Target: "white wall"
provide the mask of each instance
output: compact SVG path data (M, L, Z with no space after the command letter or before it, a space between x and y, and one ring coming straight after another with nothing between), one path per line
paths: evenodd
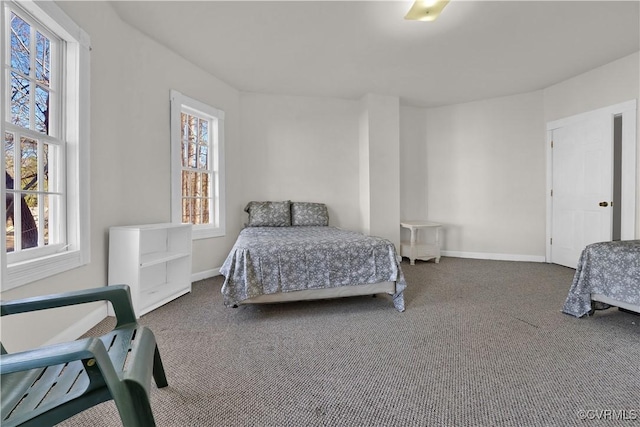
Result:
M635 99L640 101L640 51L547 88L543 91L544 97L544 123L613 105ZM640 185L637 184L635 233L636 238L640 238ZM640 170L640 149L637 144L640 136L640 107L638 112L636 140L637 166Z
M640 53L637 52L633 54L607 64L544 89L544 117L545 123L578 114L639 98L640 78Z
M245 204L252 200L283 200L319 202L328 204L331 225L354 230L361 230L359 214L359 156L359 103L355 101L327 98L299 97L241 93L241 138L243 142L241 177L246 188L243 199ZM231 215L236 215L246 221L247 216L241 209Z
M328 205L331 225L364 232L388 238L399 244L399 111L398 98L369 95L359 102L332 98L304 97L241 93L241 138L243 142L243 175L246 202L253 200L286 200L323 202ZM248 217L240 211L243 221Z
M540 91L464 104L428 109L401 107L401 218L425 218L445 224L443 246L445 253L450 255L492 258L544 260L545 251L545 214L546 198L545 181L546 161L545 157L546 141L544 129L547 122L634 99L640 99L640 55L635 53ZM636 235L640 239L640 186L638 184ZM640 149L636 163L640 166ZM638 123L640 135L640 110Z
M194 244L193 272L213 269L220 266L236 238L242 221L235 215L242 209L239 128L239 95L237 91L122 22L106 2L62 2L59 6L91 36L91 57L91 263L84 267L2 293L3 300L94 287L104 286L107 282L108 227L117 225L170 221L169 90L174 89L224 110L226 114L227 237L199 241ZM98 307L94 305L2 318L2 341L10 352L44 343L68 328L72 328Z
M545 251L545 139L541 91L530 93L426 110L426 202L428 220L444 223L443 248L447 254L455 256L537 260L543 259Z

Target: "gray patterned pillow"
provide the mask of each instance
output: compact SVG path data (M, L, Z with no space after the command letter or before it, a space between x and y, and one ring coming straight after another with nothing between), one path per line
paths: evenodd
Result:
M274 227L291 226L291 201L273 202L268 201L264 202L251 201L244 209L249 215L249 221L247 226L252 227Z
M292 202L291 207L291 220L293 226L328 226L329 220L328 210L325 204L320 203L298 202Z

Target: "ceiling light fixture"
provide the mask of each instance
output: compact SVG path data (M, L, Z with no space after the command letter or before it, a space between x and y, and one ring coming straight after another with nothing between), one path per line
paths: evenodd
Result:
M449 2L449 0L416 0L411 8L405 16L405 19L409 20L430 21L434 21Z

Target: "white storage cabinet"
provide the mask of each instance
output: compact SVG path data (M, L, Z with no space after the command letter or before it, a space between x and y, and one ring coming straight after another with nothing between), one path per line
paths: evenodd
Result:
M191 291L191 252L192 244L190 224L150 224L144 225L111 227L109 233L109 256L108 281L109 285L126 284L130 286L133 305L137 318L174 299ZM111 307L110 314L114 315Z

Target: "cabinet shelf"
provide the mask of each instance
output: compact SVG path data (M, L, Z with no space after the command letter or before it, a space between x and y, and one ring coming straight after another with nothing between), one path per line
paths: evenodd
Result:
M140 264L141 268L149 267L154 265L163 263L182 258L191 256L191 254L186 252L155 252L152 253L141 255Z

